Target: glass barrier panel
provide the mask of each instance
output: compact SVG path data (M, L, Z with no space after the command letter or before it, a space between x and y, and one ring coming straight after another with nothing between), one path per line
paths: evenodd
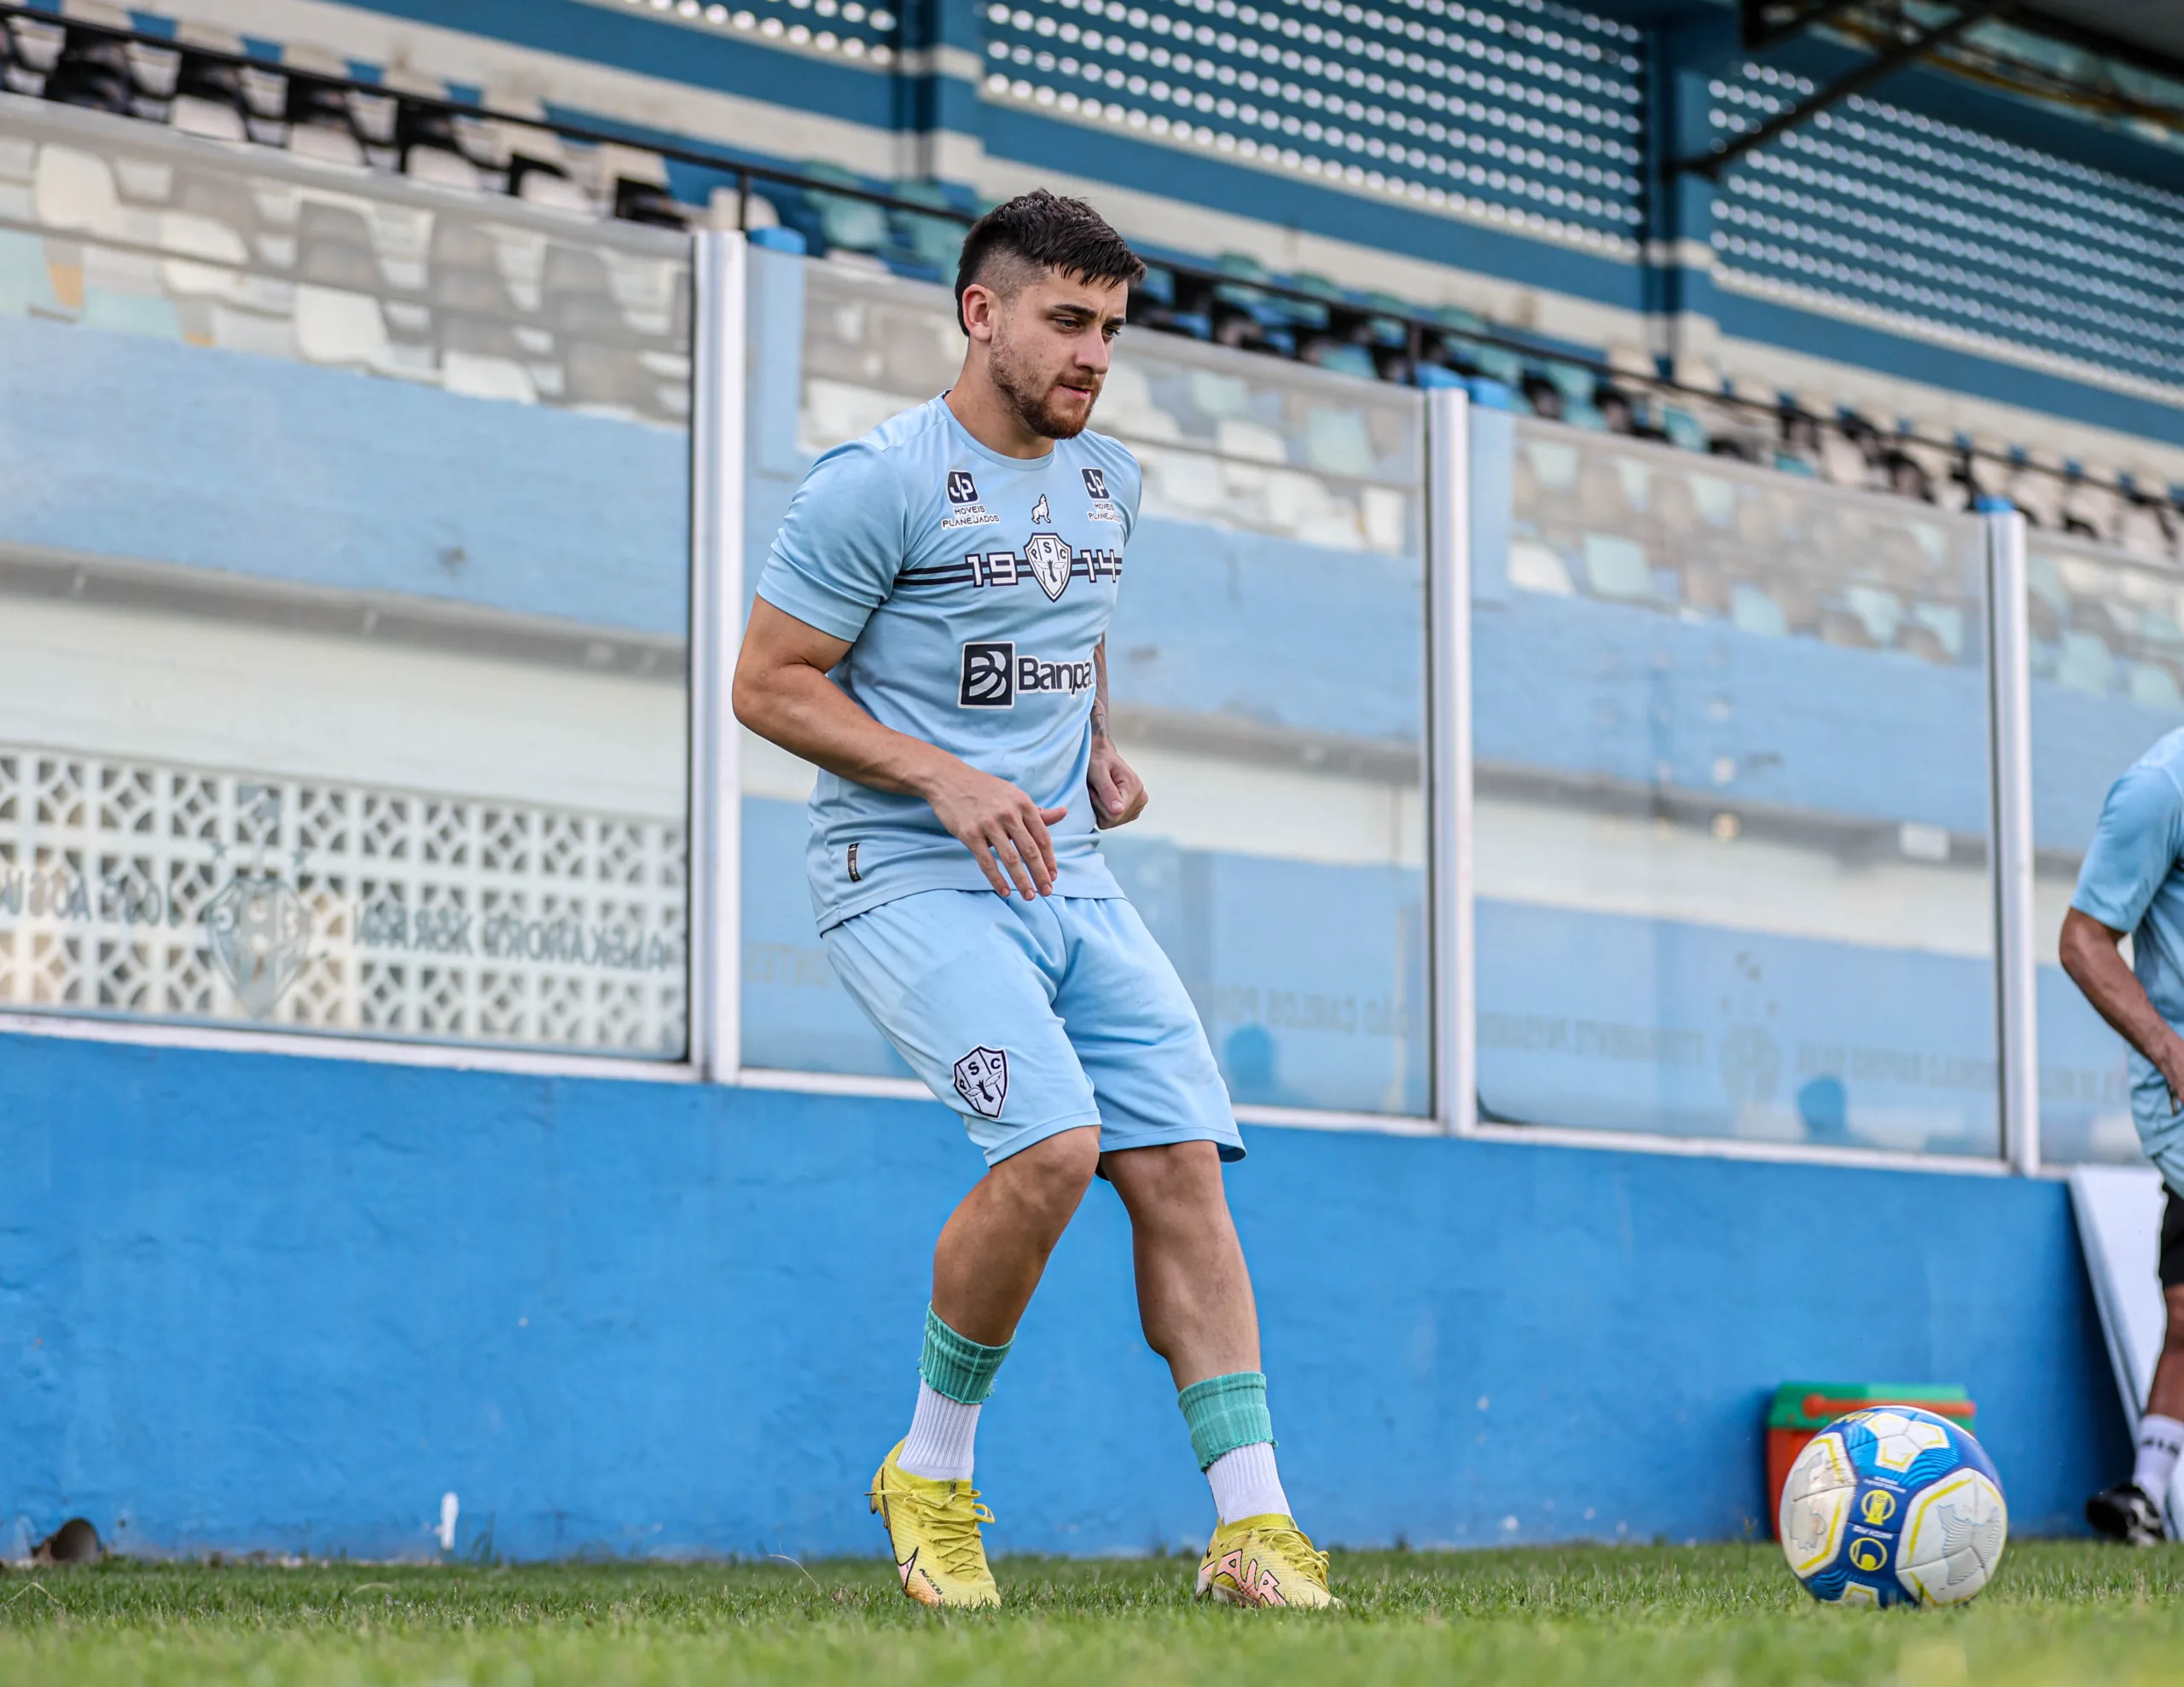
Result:
M1977 1156L1999 1153L1981 615L1984 536L1979 521L1623 438L1478 410L1473 427L1478 1035L1481 1117L1503 1122Z
M689 264L686 238L294 157L276 147L222 144L69 107L13 102L0 117L0 1008L679 1058L685 1051Z
M2126 1046L2103 1022L2059 965L2060 925L2111 784L2160 738L2184 724L2184 572L2169 562L2129 556L2082 540L2036 529L2028 536L2038 1032L2042 1157L2053 1164L2096 1161L2136 1163L2141 1156L2131 1115Z
M1139 456L1147 485L1107 652L1116 736L1153 797L1142 820L1102 839L1114 870L1191 990L1237 1102L1420 1116L1430 1106L1423 872L1423 408L1420 394L1164 336L1133 333L1122 343L1094 420ZM816 453L946 389L963 347L949 295L938 288L761 251L753 253L749 557L753 580L793 487ZM750 1064L901 1075L904 1069L832 978L814 930L802 864L810 769L745 736L745 1058Z

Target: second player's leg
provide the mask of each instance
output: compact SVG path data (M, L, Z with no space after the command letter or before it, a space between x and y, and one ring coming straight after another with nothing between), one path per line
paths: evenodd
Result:
M1178 1390L1210 1377L1260 1369L1259 1338L1254 1297L1245 1258L1227 1205L1219 1153L1211 1141L1193 1141L1110 1152L1100 1164L1126 1206L1131 1221L1136 1275L1142 1327L1148 1344L1167 1361Z
M934 1257L932 1307L950 1327L979 1343L998 1347L1009 1342L1054 1248L1075 1213L1100 1162L1099 1130L1094 1127L1062 1131L993 1165L956 1209L942 1231Z
M2146 1409L2148 1413L2184 1421L2184 1286L2164 1288L2166 1328L2164 1345L2151 1385Z

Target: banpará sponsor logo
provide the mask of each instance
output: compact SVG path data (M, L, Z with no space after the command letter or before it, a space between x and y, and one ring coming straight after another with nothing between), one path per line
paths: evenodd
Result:
M962 646L959 706L966 708L1014 708L1019 696L1044 695L1075 697L1094 687L1097 678L1092 659L1057 661L1018 652L1013 641L968 641Z

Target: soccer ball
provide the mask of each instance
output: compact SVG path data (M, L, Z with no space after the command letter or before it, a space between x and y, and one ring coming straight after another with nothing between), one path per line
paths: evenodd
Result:
M1833 1422L1803 1450L1788 1473L1780 1505L1777 1530L1790 1568L1809 1592L1823 1602L1850 1605L1955 1605L1972 1599L1988 1583L2001 1555L2007 1537L2007 1509L1995 1467L1971 1434L1938 1416L1908 1406L1881 1406L1850 1413Z

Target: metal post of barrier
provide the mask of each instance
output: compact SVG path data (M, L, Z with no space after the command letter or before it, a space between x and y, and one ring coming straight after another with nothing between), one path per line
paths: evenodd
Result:
M689 916L690 1058L701 1076L711 1081L735 1082L741 1070L741 815L740 731L730 709L730 681L740 641L744 601L744 548L747 246L741 232L710 229L694 235L690 625L688 670L690 705L691 895Z
M1990 810L1989 887L1992 897L1999 1084L2004 1155L2013 1172L2029 1176L2041 1168L2030 704L2030 642L2025 517L2002 499L1982 499L1979 507L1985 526L1985 606Z
M1468 395L1461 388L1436 388L1426 394L1426 484L1428 903L1431 913L1433 1110L1443 1128L1461 1134L1478 1123L1472 886L1472 729Z

